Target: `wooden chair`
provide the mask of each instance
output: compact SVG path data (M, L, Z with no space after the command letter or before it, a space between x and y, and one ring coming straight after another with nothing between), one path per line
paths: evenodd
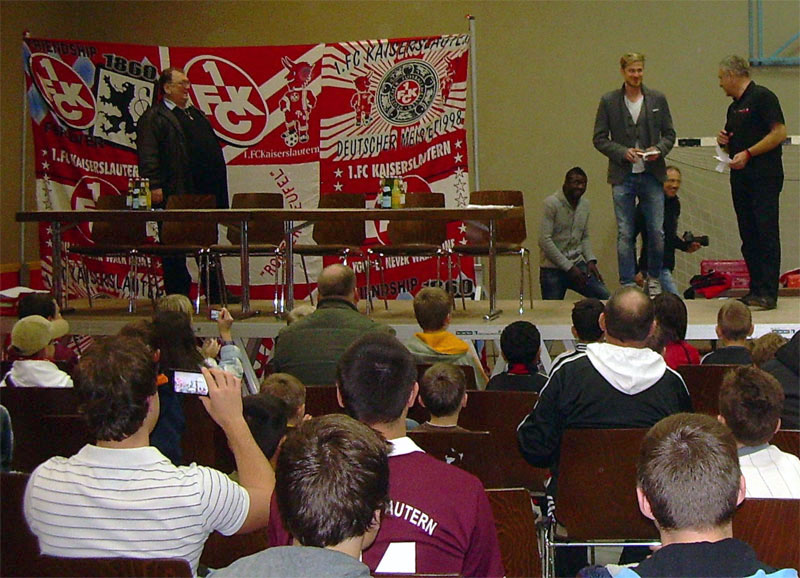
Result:
M718 401L720 388L724 377L736 365L717 365L707 364L705 365L684 365L679 367L678 371L683 378L689 392L695 412L715 416L719 414L719 406Z
M492 508L506 578L542 576L541 558L538 545L535 517L528 491L523 488L506 488L504 489L487 489L486 493Z
M284 240L284 226L282 221L266 218L262 216L251 221L248 227L248 255L253 256L275 256L278 260L280 270L285 270L284 264L285 256L282 247ZM224 283L221 274L222 270L220 262L221 257L241 257L241 226L233 223L227 225L227 238L230 244L215 244L210 247L210 256L216 263L216 268L223 306L227 306L226 291L222 290ZM284 205L284 196L280 193L237 193L232 196L231 209L282 209ZM273 303L273 313L277 314L280 309L279 298L279 288L282 302L285 297L285 282L279 281L277 268L273 280L275 288Z
M32 563L39 555L38 539L30 530L25 519L23 509L23 499L26 486L29 478L29 474L18 472L0 472L0 526L3 530L2 540L0 540L0 575L5 577L20 576L35 576Z
M443 257L447 258L448 270L448 278L452 277L452 270L448 252L443 249L443 245L447 239L447 223L443 221L433 221L421 219L405 221L390 221L388 227L389 245L378 245L368 249L367 260L375 256L381 260L380 269L381 283L382 287L386 287L384 274L386 257L412 256L417 257L436 257L437 282L441 283L440 266L440 261ZM445 199L442 193L407 193L406 198L405 208L433 208L445 206ZM388 311L388 304L387 295L384 293L384 304ZM368 286L368 295L371 296L371 290Z
M469 391L467 406L463 408L459 416L459 424L470 430L487 430L492 433L498 451L495 459L503 476L502 487L524 487L533 493L544 493L544 481L549 475L549 469L533 467L524 459L518 449L517 434L516 429L519 424L532 410L539 395L532 392L504 391Z
M41 556L36 560L37 576L50 577L81 578L150 578L189 578L193 576L189 562L185 559L175 558L149 559L124 558L120 557L108 558L66 558L47 556Z
M362 248L366 238L364 222L354 220L350 221L321 221L314 223L312 237L316 244L293 244L293 253L300 256L305 278L306 284L310 284L305 257L310 256L328 257L332 256L340 258L345 266L351 258L364 259L366 255ZM343 193L326 193L319 196L318 208L364 208L365 200L363 194ZM367 289L370 285L370 275L369 260L365 259Z
M561 443L556 512L558 519L567 529L569 542L556 541L554 519L549 521L545 541L545 567L552 577L555 548L565 546L600 546L651 545L659 542L659 534L654 524L640 513L635 491L636 467L641 441L648 429L573 429L565 431ZM614 506L604 508L603 504Z
M15 436L12 469L29 472L45 460L57 455L70 456L77 452L84 444L93 442L87 426L78 412L79 399L76 391L72 388L30 388L6 387L0 389L0 401L8 410L12 420Z
M747 498L740 506L733 518L733 537L748 543L753 547L759 560L776 568L800 568L800 500L792 499L763 499Z
M230 536L224 536L216 531L210 534L206 542L199 562L209 568L218 569L228 566L240 558L251 555L266 549L270 546L266 528L246 534L237 534Z
M85 246L70 246L69 253L80 256L82 275L86 285L89 308L93 307L93 299L85 257L92 257L99 258L106 257L122 257L127 258L129 291L129 299L128 310L131 314L136 308L136 283L139 260L138 249L147 242L146 222L136 222L120 224L108 222L94 222L91 230L92 244ZM126 197L121 195L102 195L95 202L95 210L126 210Z
M344 413L343 408L339 406L337 398L335 385L316 385L316 386L306 386L306 412L313 416L325 415L335 413Z
M217 243L218 234L216 222L210 222L186 220L184 221L164 221L160 235L161 245L148 245L140 248L138 253L161 257L185 257L194 256L198 261L201 273L205 271L205 279L198 280L198 291L195 303L195 314L200 312L200 297L201 289L205 288L206 300L209 301L208 288L210 284L209 261L209 251L211 246ZM166 210L185 210L212 209L216 208L216 198L212 195L202 195L187 194L168 196Z
M533 309L533 282L530 264L530 252L523 244L527 237L525 216L499 220L496 224L496 256L520 256L519 314L524 313L524 280L526 267L528 279L530 305ZM461 256L489 256L489 231L487 225L467 222L467 245L455 245L452 249L452 253ZM471 192L469 201L471 205L507 205L524 207L524 196L521 190L485 190ZM466 308L464 301L462 294L462 305Z
M779 448L780 450L794 455L800 458L800 430L779 430L772 438L771 443Z
M439 459L473 474L481 480L485 487L502 487L502 478L495 459L497 452L491 433L486 431L478 432L426 432L411 430L407 435L426 452Z

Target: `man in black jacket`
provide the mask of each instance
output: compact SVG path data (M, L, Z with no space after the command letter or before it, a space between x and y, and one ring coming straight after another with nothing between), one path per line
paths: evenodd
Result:
M783 413L780 420L784 429L800 429L800 332L795 332L791 340L777 351L774 359L767 362L761 368L776 377L781 384L785 393Z
M139 157L139 173L141 177L150 179L152 201L154 208L164 208L168 196L182 194L202 194L215 196L217 208L228 208L227 171L222 151L211 124L202 112L189 103L190 82L182 69L170 66L159 75L158 86L163 99L146 110L138 121L137 130L137 149ZM166 257L162 259L166 294L180 293L188 296L191 280L184 257ZM218 289L215 285L217 275L212 275L211 300L218 301Z

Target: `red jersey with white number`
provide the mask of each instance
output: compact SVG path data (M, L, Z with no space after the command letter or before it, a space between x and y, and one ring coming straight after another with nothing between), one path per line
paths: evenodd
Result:
M375 543L363 553L363 560L372 572L385 573L458 574L466 577L502 577L504 573L492 512L482 484L475 476L426 454L408 437L391 440L393 448L390 458L390 507L384 516Z

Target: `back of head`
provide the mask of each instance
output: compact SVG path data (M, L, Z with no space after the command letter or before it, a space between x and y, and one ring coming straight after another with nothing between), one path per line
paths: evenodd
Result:
M19 298L17 306L18 320L32 315L38 315L50 319L54 317L56 313L56 304L53 297L50 293L26 293Z
M605 326L607 335L623 342L644 342L650 333L655 315L653 303L640 289L633 287L624 287L617 290L607 302L604 309Z
M243 415L256 442L268 460L273 457L281 439L286 431L289 408L282 400L268 393L263 392L243 397Z
M434 364L425 371L420 386L420 396L425 406L433 416L439 417L452 415L460 408L466 389L466 379L463 371L458 366L448 363L440 362Z
M291 374L283 373L276 373L270 375L264 379L259 391L268 393L283 401L287 406L290 413L290 417L295 415L305 403L306 397L306 389L303 383Z
M323 269L318 278L318 290L320 298L337 297L351 299L356 286L356 277L354 271L349 267L339 264L333 264Z
M533 366L539 352L541 343L541 337L538 328L532 323L525 321L515 321L505 327L502 332L500 341L501 345L501 350L509 364L524 364L529 366Z
M193 307L191 302L188 297L182 294L170 294L159 298L156 302L155 308L156 312L169 311L185 313L191 321L193 313Z
M727 300L719 310L717 318L717 325L723 338L730 341L740 341L745 339L749 336L752 325L752 316L748 306L737 300Z
M446 324L447 318L451 310L451 302L450 297L447 292L438 287L425 287L416 294L413 303L414 311L416 319L420 326L425 331L437 331L443 329Z
M774 358L777 351L779 349L788 342L786 338L774 332L769 332L750 342L751 344L751 355L754 365L759 366Z
M123 336L137 338L144 342L150 349L152 353L159 348L159 340L156 334L154 325L152 321L147 319L138 319L127 324L120 329L118 335Z
M176 311L158 311L153 318L153 326L158 342L158 347L161 351L161 367L169 369L178 369L195 370L202 362L202 356L197 348L195 336L189 316L182 312Z
M98 339L82 357L77 367L74 385L82 400L81 409L96 440L120 441L129 437L139 430L145 419L148 409L148 398L156 393L156 370L152 355L145 343L136 338L120 335Z
M393 336L383 332L377 332L364 335L349 346L340 359L337 368L337 384L340 391L346 412L352 417L369 425L393 422L400 418L403 414L417 378L416 366L413 357L406 347Z
M755 446L768 443L776 430L783 410L784 393L780 384L772 375L752 366L742 366L733 369L726 374L719 392L719 410L738 442L746 446Z
M572 312L572 323L577 335L578 339L584 342L598 342L603 336L603 331L599 324L599 316L604 310L604 303L598 299L592 298L586 298L575 303Z
M367 426L341 414L332 414L311 419L289 431L278 458L275 492L279 510L287 530L304 546L324 547L339 544L350 538L361 536L370 529L376 510L383 510L388 502L389 480L388 445L379 435Z
M726 426L710 416L702 414L678 413L663 419L649 430L642 443L637 469L637 484L647 498L660 529L669 531L689 529L706 530L723 525L731 519L736 509L741 477L736 442L732 433Z
M665 344L684 340L686 335L688 320L688 315L686 305L680 297L672 293L664 292L655 297L653 301L656 319Z

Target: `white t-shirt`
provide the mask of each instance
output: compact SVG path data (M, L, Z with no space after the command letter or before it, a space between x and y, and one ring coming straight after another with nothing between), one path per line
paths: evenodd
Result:
M627 94L624 98L626 106L631 114L634 123L635 125L638 121L644 99L643 95L635 102L628 99ZM637 157L636 161L633 163L632 172L635 173L641 173L645 171L644 161L641 157ZM640 144L637 139L636 148L641 148Z
M207 537L214 529L225 535L234 534L243 525L249 510L249 493L218 470L195 465L176 467L154 447L115 449L87 445L71 458L54 457L37 467L32 474L25 493L24 512L30 528L37 537L42 554L66 557L86 557L183 558L189 561L194 575Z
M800 459L795 455L783 452L777 446L765 444L760 446L740 448L739 453L740 467L746 483L746 497L757 498L777 498L800 499Z

